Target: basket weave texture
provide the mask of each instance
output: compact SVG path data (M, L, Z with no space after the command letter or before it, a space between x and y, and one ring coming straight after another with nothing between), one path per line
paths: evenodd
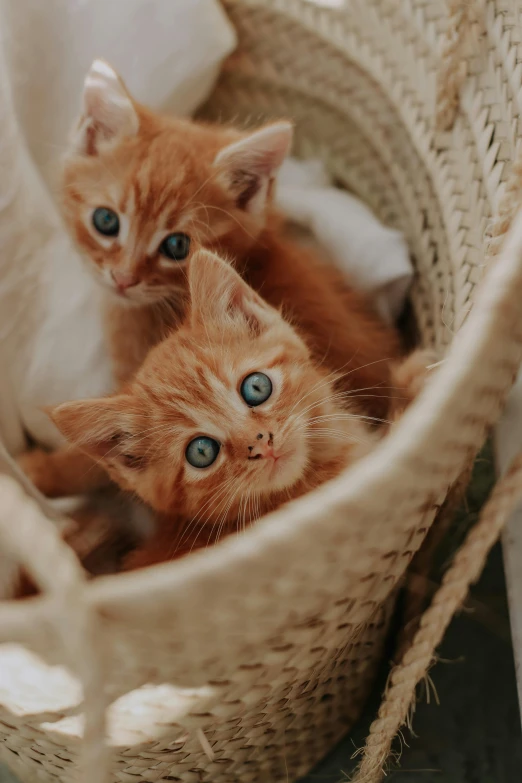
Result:
M376 674L398 585L447 494L499 415L522 356L522 220L501 247L520 197L519 151L522 74L516 1L446 3L441 0L370 0L319 4L306 0L224 0L241 40L203 114L208 118L256 123L260 118L290 116L296 120L298 154L323 158L339 181L362 197L385 222L402 230L408 238L417 269L412 300L422 342L447 352L429 387L378 451L346 474L267 518L243 535L177 563L86 583L76 560L59 539L55 529L9 477L0 478L0 542L17 562L23 563L43 589L42 598L0 606L0 668L0 755L24 781L69 781L134 783L175 780L190 783L282 783L306 773L355 722ZM520 479L516 471L495 497L482 525L460 557L394 679L371 735L359 779L377 781L390 743L449 618L458 606L513 502Z

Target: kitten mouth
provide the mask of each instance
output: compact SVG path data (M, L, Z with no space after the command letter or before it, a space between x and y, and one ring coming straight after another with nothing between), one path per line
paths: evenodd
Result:
M107 287L111 294L113 299L117 301L121 304L124 304L130 306L143 304L137 296L132 296L127 292L123 290L113 287Z
M89 265L94 278L99 287L110 296L113 301L117 301L122 304L124 303L128 305L138 305L143 304L142 295L136 291L134 286L126 289L116 286L113 282L108 280L102 273L94 271Z
M277 463L282 459L282 455L278 455L272 454L266 459L271 462L271 466L270 464L272 474L277 468Z
M267 476L267 480L271 482L278 479L282 479L284 484L287 484L285 480L288 466L291 459L291 453L280 453L278 454L272 454L266 458L265 464L267 468L266 474Z
M276 452L269 455L262 461L264 465L259 477L260 482L264 485L265 491L286 491L299 482L303 476L307 465L307 451L306 444L293 434L285 438Z
M101 284L104 290L107 291L113 300L125 305L132 306L147 304L146 297L136 292L128 291L106 283L102 279Z

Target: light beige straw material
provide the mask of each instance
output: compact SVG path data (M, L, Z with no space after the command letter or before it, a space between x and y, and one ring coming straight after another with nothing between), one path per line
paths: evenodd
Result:
M445 131L451 129L455 120L459 104L459 96L460 90L468 74L469 62L469 54L466 50L466 44L476 31L476 15L480 0L448 0L448 18L443 49L437 76L437 109L436 122L439 129Z
M77 781L81 769L84 782L285 783L305 774L353 724L359 715L379 665L397 591L440 506L499 415L522 358L522 218L516 218L508 243L502 242L519 205L520 181L512 166L518 152L522 71L518 64L519 32L501 0L474 3L473 13L441 0L362 0L329 6L306 0L224 0L240 41L203 113L208 118L256 123L263 118L292 116L297 124L297 154L322 157L338 180L366 200L384 221L405 231L417 269L411 298L422 344L447 352L424 393L376 452L352 470L218 546L153 569L85 582L73 557L33 505L7 478L0 483L0 550L28 568L44 591L40 598L0 606L1 639L14 642L0 647L0 755L25 782ZM390 744L445 626L474 578L512 500L514 475L498 488L477 529L463 548L395 674L369 738L361 773L374 783L380 776ZM443 110L440 73L446 74L450 116L443 133L436 127L437 101ZM470 36L455 28L471 19ZM485 236L493 239L486 256Z
M38 588L48 595L47 603L35 601L24 621L24 612L12 604L0 605L0 640L21 641L44 649L46 655L68 663L77 674L84 687L85 726L82 753L83 780L87 783L96 780L105 783L108 766L104 740L105 728L105 704L103 695L102 662L96 630L96 618L80 591L84 581L84 575L72 552L61 540L57 526L47 519L33 500L24 495L22 489L10 477L0 476L0 542L3 555L8 556L28 573Z

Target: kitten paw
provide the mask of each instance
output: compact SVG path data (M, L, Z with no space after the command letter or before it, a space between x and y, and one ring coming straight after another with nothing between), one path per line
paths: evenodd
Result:
M417 397L424 387L429 376L432 368L439 363L439 356L433 349L419 349L414 351L401 363L396 368L394 374L394 382L397 387L406 394L407 398L411 401Z

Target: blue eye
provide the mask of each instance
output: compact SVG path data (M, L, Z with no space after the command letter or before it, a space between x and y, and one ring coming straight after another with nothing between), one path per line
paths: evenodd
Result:
M206 436L201 436L192 440L187 446L185 454L186 458L190 465L196 468L205 468L210 466L216 459L220 450L220 444L215 440Z
M190 239L186 234L180 233L174 233L169 235L164 239L159 248L159 252L167 258L176 261L181 261L187 258L190 248Z
M265 402L271 396L273 388L270 378L265 373L256 372L247 376L243 381L240 388L240 393L247 405L255 407Z
M93 225L100 234L107 236L117 236L120 228L120 222L117 213L110 209L104 207L100 207L94 210L92 218Z

